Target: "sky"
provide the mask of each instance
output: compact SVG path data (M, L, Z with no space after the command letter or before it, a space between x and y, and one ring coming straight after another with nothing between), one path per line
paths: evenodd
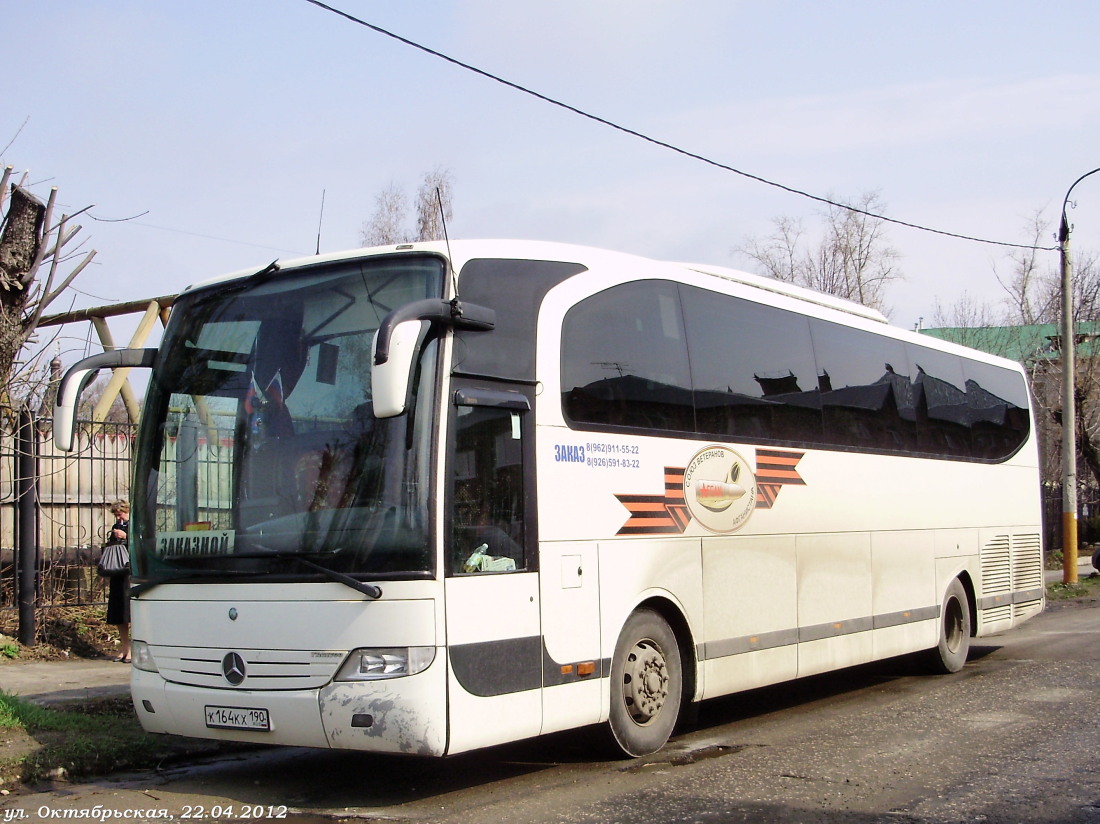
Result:
M20 71L0 109L0 163L29 173L30 189L44 200L56 185L61 211L93 207L77 221L96 261L51 312L175 294L196 281L286 258L354 248L382 190L396 184L413 196L425 173L442 167L454 178L450 237L508 237L580 243L665 259L756 269L736 248L770 233L778 216L820 225L821 203L686 157L518 92L300 0L4 0L6 66ZM891 218L948 232L1008 243L1032 243L1029 227L1038 211L1050 222L1049 247L1067 189L1082 175L1100 166L1100 3L1066 0L1055 5L1009 0L835 0L557 0L551 3L516 0L331 0L331 5L374 25L604 119L759 177L818 196L852 200L876 191ZM996 307L1005 295L996 275L1010 272L1009 248L892 225L886 233L906 280L891 285L886 297L893 323L910 328L966 296ZM1099 173L1075 187L1071 242L1076 255L1100 249ZM67 329L60 346L65 364L101 348L84 326ZM115 341L125 345L137 319L111 320ZM1040 253L1044 269L1058 266L1057 252Z

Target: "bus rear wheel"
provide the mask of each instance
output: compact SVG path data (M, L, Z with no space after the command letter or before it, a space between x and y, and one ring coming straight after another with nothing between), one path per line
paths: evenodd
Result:
M627 756L638 757L656 752L667 742L677 722L683 695L683 674L681 657L676 637L669 625L658 613L648 609L641 609L633 613L627 621L619 638L611 665L610 712L607 730L614 748Z
M937 646L927 652L925 661L929 670L934 673L945 674L957 672L965 665L969 652L971 632L971 616L968 596L964 587L958 579L954 579L948 588L944 598L940 617L939 640Z

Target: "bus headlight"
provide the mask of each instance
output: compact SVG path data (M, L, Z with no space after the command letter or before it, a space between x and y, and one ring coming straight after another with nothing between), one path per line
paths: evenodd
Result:
M131 645L131 658L133 666L138 669L150 672L157 672L158 670L148 644L142 641L133 641Z
M401 648L361 648L352 651L338 672L334 680L339 681L354 681L388 679L417 674L427 669L435 658L435 647L403 647Z

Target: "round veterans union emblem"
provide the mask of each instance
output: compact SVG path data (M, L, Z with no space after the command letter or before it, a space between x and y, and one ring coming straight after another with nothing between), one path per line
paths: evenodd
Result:
M689 462L684 475L684 497L692 517L710 532L721 534L736 531L748 520L756 506L757 492L754 474L748 463L735 451L723 446L712 446L699 451Z

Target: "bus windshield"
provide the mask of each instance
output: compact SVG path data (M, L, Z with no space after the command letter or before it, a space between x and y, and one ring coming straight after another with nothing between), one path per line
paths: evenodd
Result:
M285 275L269 272L193 293L178 299L148 394L137 459L131 539L135 578L149 582L173 580L313 579L323 572L391 577L432 571L428 526L429 462L436 344L426 340L412 384L413 400L408 415L376 420L371 406L370 355L373 336L386 313L408 302L442 295L444 264L438 257L419 255L327 264Z

